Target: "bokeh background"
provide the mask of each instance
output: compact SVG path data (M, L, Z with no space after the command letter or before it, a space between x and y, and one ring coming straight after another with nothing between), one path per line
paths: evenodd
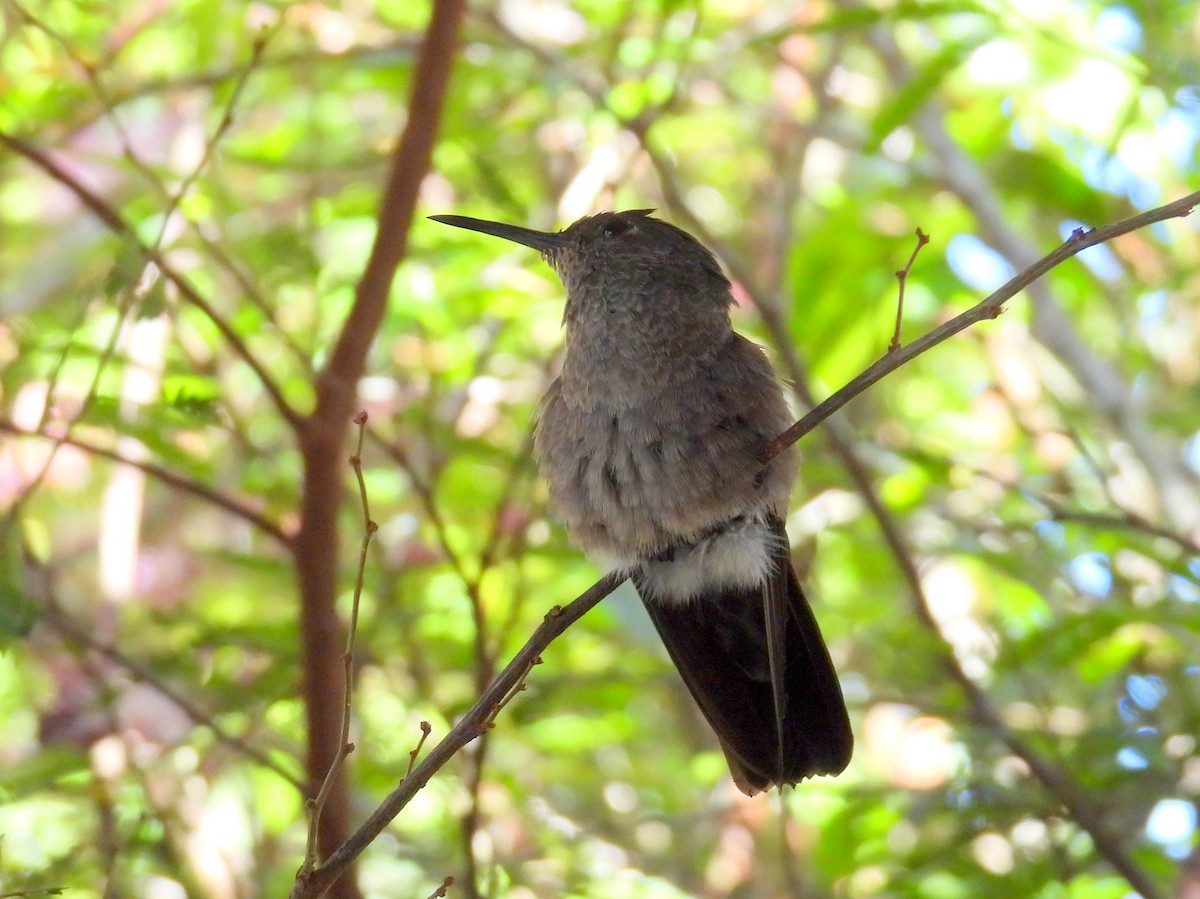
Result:
M886 352L896 314L897 278L921 229L932 236L907 278L902 335L906 343L974 303L1078 229L1114 221L1198 189L1200 7L1174 0L473 1L452 44L429 43L453 77L432 113L409 104L431 5L413 0L330 3L1 0L0 83L0 892L13 896L284 896L303 855L313 721L338 722L342 633L364 529L343 438L320 480L309 422L376 234L390 159L406 124L436 138L430 170L403 170L419 199L382 324L349 327L370 346L353 406L370 414L363 472L378 533L365 565L348 774L331 816L353 828L403 776L427 720L435 743L554 605L571 600L598 577L552 522L529 458L531 418L561 345L562 287L533 252L423 220L448 211L552 229L598 209L653 207L715 249L736 284L736 327L764 343L793 388L798 413ZM554 644L486 736L446 766L368 850L336 896L426 897L451 875L450 897L1200 897L1200 228L1195 218L1160 223L1081 254L975 327L896 372L802 442L804 466L787 527L843 682L859 743L849 770L778 796L742 798L630 588L621 588ZM343 502L326 502L329 615L313 617L312 554L297 545L318 482L346 488Z

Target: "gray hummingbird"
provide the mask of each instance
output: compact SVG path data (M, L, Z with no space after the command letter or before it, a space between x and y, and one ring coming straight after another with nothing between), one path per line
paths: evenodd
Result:
M763 464L763 448L792 423L780 384L761 348L733 330L730 318L731 286L713 255L689 234L642 209L586 216L558 233L454 215L431 216L432 220L507 239L536 249L557 273L566 289L565 350L561 371L540 404L533 455L549 486L551 504L574 542L602 567L631 578L670 656L721 745L737 787L749 795L819 774L839 774L849 762L853 741L843 696L820 631L791 563L783 521L798 461L792 449Z

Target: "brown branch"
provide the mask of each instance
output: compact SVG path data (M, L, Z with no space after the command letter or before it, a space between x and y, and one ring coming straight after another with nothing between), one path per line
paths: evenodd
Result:
M320 781L333 763L340 746L341 679L334 674L339 668L341 623L334 607L338 588L337 519L344 493L342 471L346 427L353 412L357 383L364 370L366 355L383 318L395 270L406 252L408 234L418 200L420 185L429 167L451 71L465 0L444 0L435 4L415 69L406 124L393 155L378 214L375 239L352 306L323 371L317 376L315 409L299 430L304 472L300 524L293 547L301 605L301 635L303 647L303 691L308 730L306 770L311 781ZM349 830L349 803L345 773L340 769L330 790L318 834L319 855L323 857L345 842ZM343 897L358 896L351 877L338 886ZM323 891L348 867L342 864L334 877L322 880ZM306 890L311 878L297 881L297 889Z
M1171 524L1185 527L1195 519L1197 504L1196 480L1175 451L1160 440L1133 392L1116 366L1095 353L1046 284L1034 284L1030 288L1031 306L1029 333L1065 366L1087 394L1089 406L1102 412L1126 439L1151 477ZM946 128L947 110L935 97L916 110L909 123L935 161L932 176L961 201L978 222L982 238L1020 272L1038 259L1038 248L1006 219L999 195L977 162L960 146ZM874 27L867 32L867 40L877 50L891 82L901 87L918 77L888 29ZM849 9L859 8L859 0L839 0L839 4Z
M1146 899L1159 899L1163 896L1148 873L1126 850L1120 837L1109 829L1104 813L1067 773L1041 754L1011 728L983 690L965 672L947 643L932 613L912 552L900 527L878 495L868 470L837 421L830 422L829 435L837 454L877 522L909 588L910 605L922 626L938 639L941 665L967 698L975 721L996 733L1013 754L1024 760L1037 780L1065 807L1071 818L1089 834L1099 853ZM1199 192L1163 206L1090 232L1077 231L1061 247L1018 275L982 302L904 348L885 356L810 412L768 446L766 458L770 459L895 368L980 320L997 316L1006 300L1062 262L1086 248L1161 220L1188 215L1200 201ZM776 316L763 315L779 345L794 362L795 383L806 403L811 403L799 365Z
M256 511L244 500L227 495L202 483L187 478L164 466L154 463L126 458L114 450L101 447L70 435L57 436L21 428L7 420L0 419L0 431L9 433L19 437L42 439L58 444L69 445L89 454L105 458L117 463L130 466L174 489L191 494L240 518L285 546L290 545L292 539L279 524Z
M215 718L186 695L165 682L147 665L125 654L115 647L97 639L90 629L78 623L65 613L53 597L47 597L39 608L39 620L64 640L96 654L125 671L134 681L148 685L183 711L194 724L208 729L218 740L261 766L270 770L295 787L302 795L306 786L293 774L274 761L265 753L224 728ZM41 580L48 582L48 577Z
M906 539L877 494L868 471L839 421L832 421L826 429L832 444L875 518L911 590L910 597L917 618L940 642L943 666L966 695L976 720L996 732L1013 753L1024 760L1034 775L1093 840L1098 852L1147 899L1159 899L1162 895L1147 871L1127 852L1119 836L1111 832L1099 807L1062 769L1045 758L1008 726L983 690L964 672L937 626ZM1200 201L1200 191L1173 202L1088 232L1079 229L1055 251L1035 262L982 302L900 350L888 354L812 410L764 448L764 461L769 460L890 372L978 321L999 315L1005 301L1080 251L1159 221L1188 215ZM806 386L806 373L790 344L785 327L776 309L750 288L751 280L735 270L735 277L744 284L789 366L789 372L801 400L811 406L814 401ZM703 234L704 230L682 198L666 164L649 146L644 131L638 135L660 175L669 204Z
M235 329L198 290L189 280L168 263L163 253L141 240L136 231L108 201L93 192L45 152L16 136L0 130L0 143L33 163L52 179L65 187L111 231L138 248L143 258L157 267L164 277L174 285L184 299L203 313L213 324L237 357L254 372L279 414L297 431L303 426L303 420L284 398L282 390Z
M406 773L406 777L410 776L420 754L421 750L431 733L431 725L426 721L420 721L421 736L416 746L409 752L410 760Z
M518 681L501 701L492 710L485 723L484 730L489 730L494 727L495 718L520 693L524 692L527 688L527 678L535 666L543 664L540 654L531 660Z

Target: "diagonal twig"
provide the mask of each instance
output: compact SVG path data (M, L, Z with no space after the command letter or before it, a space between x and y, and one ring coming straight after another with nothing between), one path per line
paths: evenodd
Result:
M1058 248L1012 278L1003 286L979 303L919 338L876 361L848 384L819 404L781 435L769 443L765 458L772 458L892 371L954 335L980 321L998 316L1005 302L1063 262L1075 256L1081 251L1157 222L1189 215L1200 202L1200 190L1175 201L1105 226L1086 231L1078 229Z
M184 299L199 310L211 321L238 358L254 372L279 414L297 431L302 429L304 421L286 400L279 385L236 330L186 277L171 265L162 252L142 240L135 230L109 202L92 191L48 153L13 134L0 130L0 143L40 168L51 178L66 188L111 231L137 248L144 258L155 265L166 279L174 285Z
M172 488L195 496L238 517L286 547L291 543L291 536L277 523L257 511L245 500L222 492L201 482L190 479L167 467L156 463L129 458L114 450L97 445L71 435L59 435L25 429L8 420L0 418L0 432L5 432L21 438L41 439L76 448L88 454L108 459L114 462L132 467Z

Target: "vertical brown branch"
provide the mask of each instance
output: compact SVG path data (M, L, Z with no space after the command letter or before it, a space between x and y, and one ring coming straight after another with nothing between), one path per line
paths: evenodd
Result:
M338 581L336 520L342 499L346 428L353 413L356 385L364 369L366 355L384 315L393 276L404 254L422 180L429 168L465 4L462 0L436 1L417 63L406 125L395 151L378 213L376 237L352 307L325 368L317 375L317 404L300 431L304 468L301 522L293 547L301 600L301 626L303 649L303 687L309 736L306 769L310 783L319 783L337 754L340 738L342 625L335 610ZM350 834L348 795L345 774L339 774L329 794L318 835L318 852L324 858ZM334 884L335 895L351 897L359 895L351 877Z

